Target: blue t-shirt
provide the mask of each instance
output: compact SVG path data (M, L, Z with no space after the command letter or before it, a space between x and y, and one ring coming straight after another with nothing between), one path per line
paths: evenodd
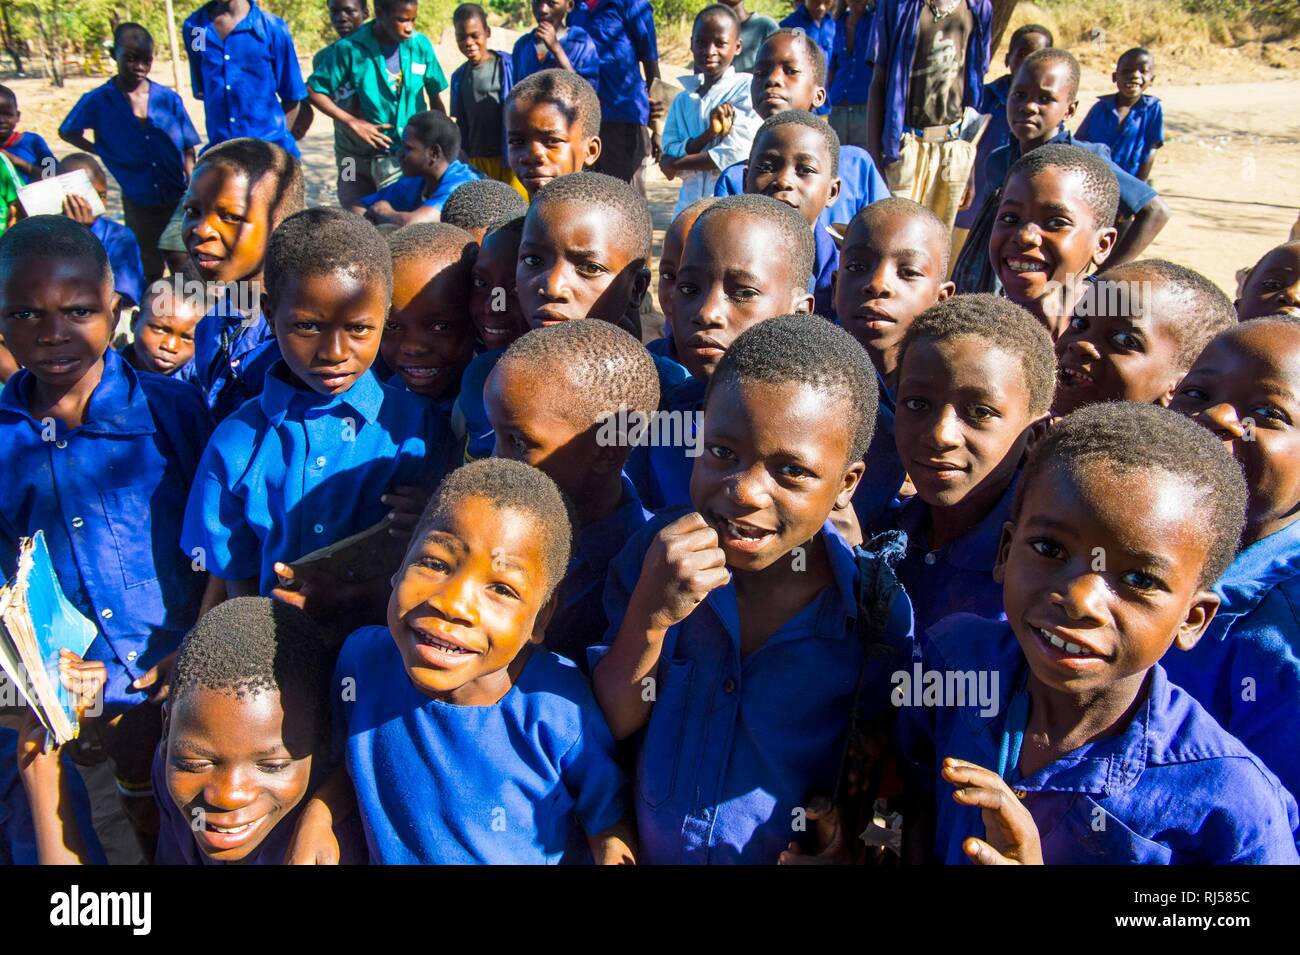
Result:
M587 31L578 26L569 26L559 42L573 69L578 75L587 80L599 95L601 62L595 42ZM542 70L560 68L557 59L548 48L543 59L538 60L536 34L532 31L523 33L517 40L511 54L515 82Z
M1119 183L1120 215L1131 216L1142 210L1158 193L1150 185L1126 172L1112 159L1108 146L1082 141L1063 128L1049 143L1073 145L1097 154L1108 162ZM981 186L987 196L1003 184L1014 162L1022 155L1019 143L1013 139L1010 143L993 151L989 156L985 169L985 182Z
M591 861L587 838L608 830L627 815L626 780L615 759L615 743L586 679L570 661L535 647L514 685L495 705L463 706L430 699L412 685L390 632L384 627L365 627L352 634L344 644L335 669L335 720L356 794L372 863L386 864L548 864Z
M1075 133L1077 140L1103 144L1110 148L1112 161L1131 176L1137 177L1141 168L1154 150L1164 145L1163 107L1159 99L1150 95L1143 94L1120 123L1115 93L1099 97Z
M24 185L42 177L42 167L47 168L52 175L55 163L55 158L46 141L38 133L28 132L16 132L11 138L11 143L3 147L4 151L32 164L38 170L33 177L18 172Z
M130 229L104 216L98 216L89 229L101 242L105 248L114 277L114 289L124 298L123 307L138 306L142 301L144 289L143 265L138 240Z
M846 9L836 20L832 52L829 62L830 81L827 100L831 106L865 105L868 101L873 71L870 45L873 37L873 23L875 12L874 8L865 11L857 24L853 34L854 43L853 50L849 52L847 25L849 13Z
M653 9L648 0L600 0L593 9L584 2L576 2L566 21L570 29L579 28L585 31L594 43L600 62L597 90L600 100L602 122L647 125L649 118L649 97L640 64L644 61L659 59Z
M838 174L841 180L841 191L835 203L820 214L818 222L820 226L849 223L861 209L879 199L888 198L892 195L869 153L855 145L841 145ZM740 162L728 166L719 177L714 188L714 196L743 195L748 162Z
M393 209L400 212L410 212L422 206L432 208L440 213L448 198L462 184L480 179L482 175L475 168L460 160L452 161L428 198L422 197L426 184L423 176L403 176L387 186L360 199L360 204L367 208L382 200L388 202Z
M51 441L46 422L33 417L29 409L34 379L26 368L12 376L0 395L0 566L8 576L16 565L20 539L42 529L64 594L100 631L84 656L107 664L106 705L131 705L144 700L148 693L129 686L173 650L195 621L206 578L180 546L179 523L212 423L197 393L186 383L130 368L114 350L105 353L103 374L90 399L83 424L70 430L59 424Z
M1087 744L1025 778L1011 759L1004 776L1037 823L1044 862L1048 864L1297 864L1295 832L1300 823L1295 801L1255 755L1218 725L1190 695L1172 683L1158 663L1148 677L1145 694L1130 722L1116 734ZM942 863L969 862L961 848L964 838L985 834L980 809L957 804L951 797L952 787L937 774L944 758L953 756L997 772L1006 736L1024 725L1009 726L1014 714L1028 712L1013 700L1028 693L1025 682L1028 666L1009 624L959 614L932 628L919 666L925 672L988 675L986 700L945 700L949 705L916 705L919 694L898 693L898 740L912 784L936 792L936 855Z
M96 154L117 181L124 197L141 206L154 207L173 204L179 201L189 182L184 170L184 151L199 146L200 138L189 117L180 96L171 89L148 80L147 120L143 123L134 115L130 102L113 78L81 97L59 127L60 135L93 131Z

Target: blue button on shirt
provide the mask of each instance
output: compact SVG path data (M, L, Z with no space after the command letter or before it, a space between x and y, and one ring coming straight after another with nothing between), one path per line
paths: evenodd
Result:
M1049 864L1296 864L1294 833L1300 822L1295 802L1264 764L1217 724L1191 696L1172 683L1158 664L1148 678L1145 695L1130 723L1114 736L1088 743L1024 779L1015 766L1008 769L1007 783L1026 794L1023 803L1037 823L1044 861ZM954 757L997 771L1003 731L1013 695L1023 693L1027 664L1009 624L960 614L933 628L924 652L924 669L938 672L997 673L998 681L992 715L981 715L982 706L904 706L899 710L898 737L912 785L935 789L937 814L935 853L941 862L955 864L969 861L960 847L964 838L985 834L978 808L959 806L951 797L952 787L937 776L943 758Z
M590 83L595 90L600 94L600 81L601 61L595 42L587 31L579 27L569 26L559 41L575 72ZM538 60L536 34L530 31L523 34L517 39L511 54L515 82L542 70L559 68L557 58L547 49L543 59Z
M1141 168L1154 150L1164 145L1163 107L1159 99L1150 95L1142 95L1121 123L1119 119L1115 93L1098 98L1075 134L1077 139L1106 145L1110 149L1112 160L1129 175L1137 177Z
M873 35L874 9L868 9L859 20L853 33L854 45L852 52L848 50L847 22L849 14L846 9L837 19L832 51L829 63L831 79L828 91L828 103L832 106L864 105L868 101L873 72L870 45Z
M428 447L446 440L442 425L433 419L430 407L415 395L383 386L369 370L347 391L337 396L322 395L291 384L282 360L269 370L260 397L247 403L218 426L206 450L186 509L182 542L187 551L203 547L209 571L223 580L258 578L260 591L265 596L277 585L274 562L290 562L374 525L388 512L380 496L399 484L433 487L440 477L436 463L428 459Z
M166 87L148 80L147 119L142 123L134 114L129 100L113 79L81 96L60 126L60 136L93 130L96 153L119 184L124 197L141 206L152 207L177 204L189 183L184 170L184 151L199 146L200 138L186 111L181 96Z
M162 376L135 372L111 349L104 357L103 375L89 401L84 424L66 431L61 424L51 441L45 424L28 411L34 383L30 371L20 370L9 381L0 397L0 564L9 575L17 563L19 538L43 529L61 587L80 612L97 624L100 633L85 658L105 661L109 677L105 703L127 705L142 701L147 694L128 686L174 649L195 619L206 578L180 546L179 524L212 422L193 387Z
M513 687L493 706L461 706L431 699L412 686L390 632L384 627L366 627L349 636L335 668L335 686L351 686L354 692L335 695L335 723L356 793L372 864L548 864L592 861L587 839L614 826L627 815L626 781L614 758L615 743L587 682L571 662L535 647Z
M792 13L779 22L780 28L794 28L801 29L821 47L828 68L833 59L836 43L837 24L834 18L828 14L824 16L819 24L809 15L805 6L798 2ZM831 113L829 101L813 111L820 116Z
M1198 644L1190 652L1172 648L1161 662L1172 680L1195 697L1227 730L1240 739L1282 780L1294 797L1300 800L1300 522L1296 522L1240 551L1213 589L1222 598L1218 612Z
M127 227L104 216L98 216L89 229L103 244L113 273L115 290L125 299L123 307L137 306L142 302L145 283L140 248L134 233Z
M603 122L647 125L649 118L649 97L639 63L659 58L652 6L647 0L602 0L591 10L583 0L578 0L568 18L568 27L584 29L593 41L600 59L598 92Z
M421 176L403 176L387 186L360 199L358 203L367 208L382 200L387 202L397 212L410 212L420 207L429 207L440 213L447 200L460 185L483 178L475 168L460 160L454 160L448 167L432 193L426 198L422 196L426 180Z
M889 198L891 194L869 153L856 146L842 145L840 150L839 169L838 173L841 180L841 191L835 203L821 213L818 220L820 225L848 224L862 208L880 199ZM714 196L743 195L748 162L744 161L728 166L719 177L714 187Z
M249 12L223 40L212 26L212 16L206 4L184 21L183 36L189 59L193 95L204 102L209 147L237 137L252 137L277 144L297 158L301 155L286 123L283 104L301 101L308 97L290 30L284 20L251 3Z

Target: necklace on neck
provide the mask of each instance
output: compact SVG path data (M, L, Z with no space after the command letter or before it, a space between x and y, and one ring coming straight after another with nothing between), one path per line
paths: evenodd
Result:
M946 4L943 0L926 0L927 5L930 9L933 16L936 22L942 21L954 11L963 0L947 0Z

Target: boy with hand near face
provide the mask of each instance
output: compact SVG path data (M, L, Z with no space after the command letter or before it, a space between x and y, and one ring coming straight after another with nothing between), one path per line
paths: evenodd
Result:
M750 99L750 75L737 72L731 64L740 49L739 24L735 13L728 6L713 4L696 15L690 38L695 76L680 78L684 91L672 101L665 124L660 168L667 179L682 178L674 215L699 198L712 195L720 171L747 156L759 121Z
M531 201L540 188L555 178L583 171L593 166L601 153L601 106L595 90L581 77L563 70L545 70L522 79L512 90L505 107L507 158L512 170L523 185Z
M931 630L923 666L933 671L993 670L999 677L994 705L904 707L897 727L918 796L904 841L945 863L1009 864L1239 864L1296 863L1297 805L1271 772L1168 677L1159 661L1172 646L1188 651L1204 636L1222 602L1210 587L1233 557L1246 509L1246 488L1238 467L1213 437L1166 408L1128 402L1111 402L1082 409L1063 419L1031 452L999 548L997 578L1002 581L1006 623L957 615ZM936 817L930 841L921 807L931 797Z
M1163 260L1142 260L1109 269L1086 284L1065 332L1057 341L1058 385L1053 411L1059 417L1087 404L1104 401L1127 400L1169 405L1184 375L1211 339L1238 322L1231 303L1220 289L1199 273Z
M455 123L445 113L430 110L412 116L404 129L398 154L404 175L378 191L362 197L351 209L376 224L401 226L421 222L438 221L445 202L460 185L480 178L480 172L459 158L461 148L461 135Z
M1189 653L1169 653L1162 661L1172 680L1189 692L1229 731L1259 756L1296 797L1300 792L1300 769L1295 758L1295 728L1300 716L1300 584L1300 433L1300 316L1274 316L1249 321L1220 333L1205 349L1179 385L1170 406L1208 429L1242 466L1249 492L1242 546L1213 587L1221 606L1202 640Z
M568 506L553 482L539 471L516 461L488 458L451 472L422 516L401 569L394 575L387 626L358 629L345 643L335 669L335 687L355 686L356 694L341 693L336 713L372 863L552 863L563 862L632 863L636 854L627 815L626 781L614 757L615 744L587 683L575 665L540 647L570 555L572 528Z
M1121 54L1112 78L1118 92L1100 97L1089 112L1075 134L1079 140L1103 144L1109 148L1113 161L1129 174L1144 182L1149 180L1155 159L1155 153L1164 143L1163 109L1159 99L1146 92L1155 79L1154 58L1150 52L1141 48L1133 48Z
M303 607L319 621L376 593L359 595L312 578L299 579L288 563L376 524L390 512L385 500L418 499L414 485L432 485L441 471L433 449L445 447L446 432L428 405L417 396L382 385L371 368L377 354L393 288L391 256L384 238L366 220L342 210L310 209L287 220L273 235L267 257L265 305L282 355L266 373L264 390L221 424L208 445L188 503L182 536L188 553L202 547L208 569L225 584L225 596L271 595Z
M573 7L573 0L532 0L531 8L538 27L522 34L516 42L512 54L514 76L517 81L545 69L559 69L574 73L586 80L594 90L599 91L600 57L593 39L581 26L566 26L566 20Z

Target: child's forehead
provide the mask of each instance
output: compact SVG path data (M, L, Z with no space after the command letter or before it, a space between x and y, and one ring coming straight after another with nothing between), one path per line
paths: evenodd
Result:
M942 257L943 247L949 240L943 225L917 213L900 209L873 213L854 219L845 235L844 252L859 249L868 249L916 259L926 258L937 266Z
M1087 195L1086 175L1083 170L1053 165L1019 170L1008 176L1003 198L1026 199L1049 212L1057 211L1067 214L1075 214L1083 210L1095 221L1096 215Z
M768 127L760 132L754 143L754 151L774 150L789 156L798 153L814 154L829 161L830 151L825 137L815 129L800 123L788 122ZM829 166L824 171L829 176Z
M548 244L570 251L588 251L605 255L621 256L629 261L641 257L641 249L633 246L631 228L618 221L622 214L621 210L608 205L567 199L545 199L539 202L535 200L527 216L521 244Z
M1292 273L1293 279L1296 273L1300 273L1300 242L1290 242L1270 250L1251 271L1248 280L1262 278L1267 273L1271 274L1280 273Z
M1222 375L1231 383L1250 385L1265 381L1274 387L1284 384L1292 394L1300 396L1300 325L1259 319L1240 323L1219 336L1204 351L1193 368L1201 375ZM1244 374L1240 365L1226 367L1223 359L1228 356L1250 363L1250 373Z
M507 125L515 127L524 126L535 132L553 132L565 137L581 133L576 105L559 101L553 97L540 95L526 98L517 98L509 101L506 111Z
M1126 67L1131 68L1139 68L1144 69L1149 68L1153 65L1154 60L1151 54L1144 52L1129 52L1122 55L1117 62L1117 67L1121 69Z
M1132 552L1169 553L1186 534L1171 535L1169 531L1200 529L1203 493L1187 478L1156 464L1122 463L1102 453L1089 456L1046 462L1042 467L1031 469L1022 494L1022 505L1016 523L1045 523L1086 536L1112 536Z
M734 17L717 10L698 18L693 25L692 38L705 35L713 37L720 35L737 34L738 30Z

